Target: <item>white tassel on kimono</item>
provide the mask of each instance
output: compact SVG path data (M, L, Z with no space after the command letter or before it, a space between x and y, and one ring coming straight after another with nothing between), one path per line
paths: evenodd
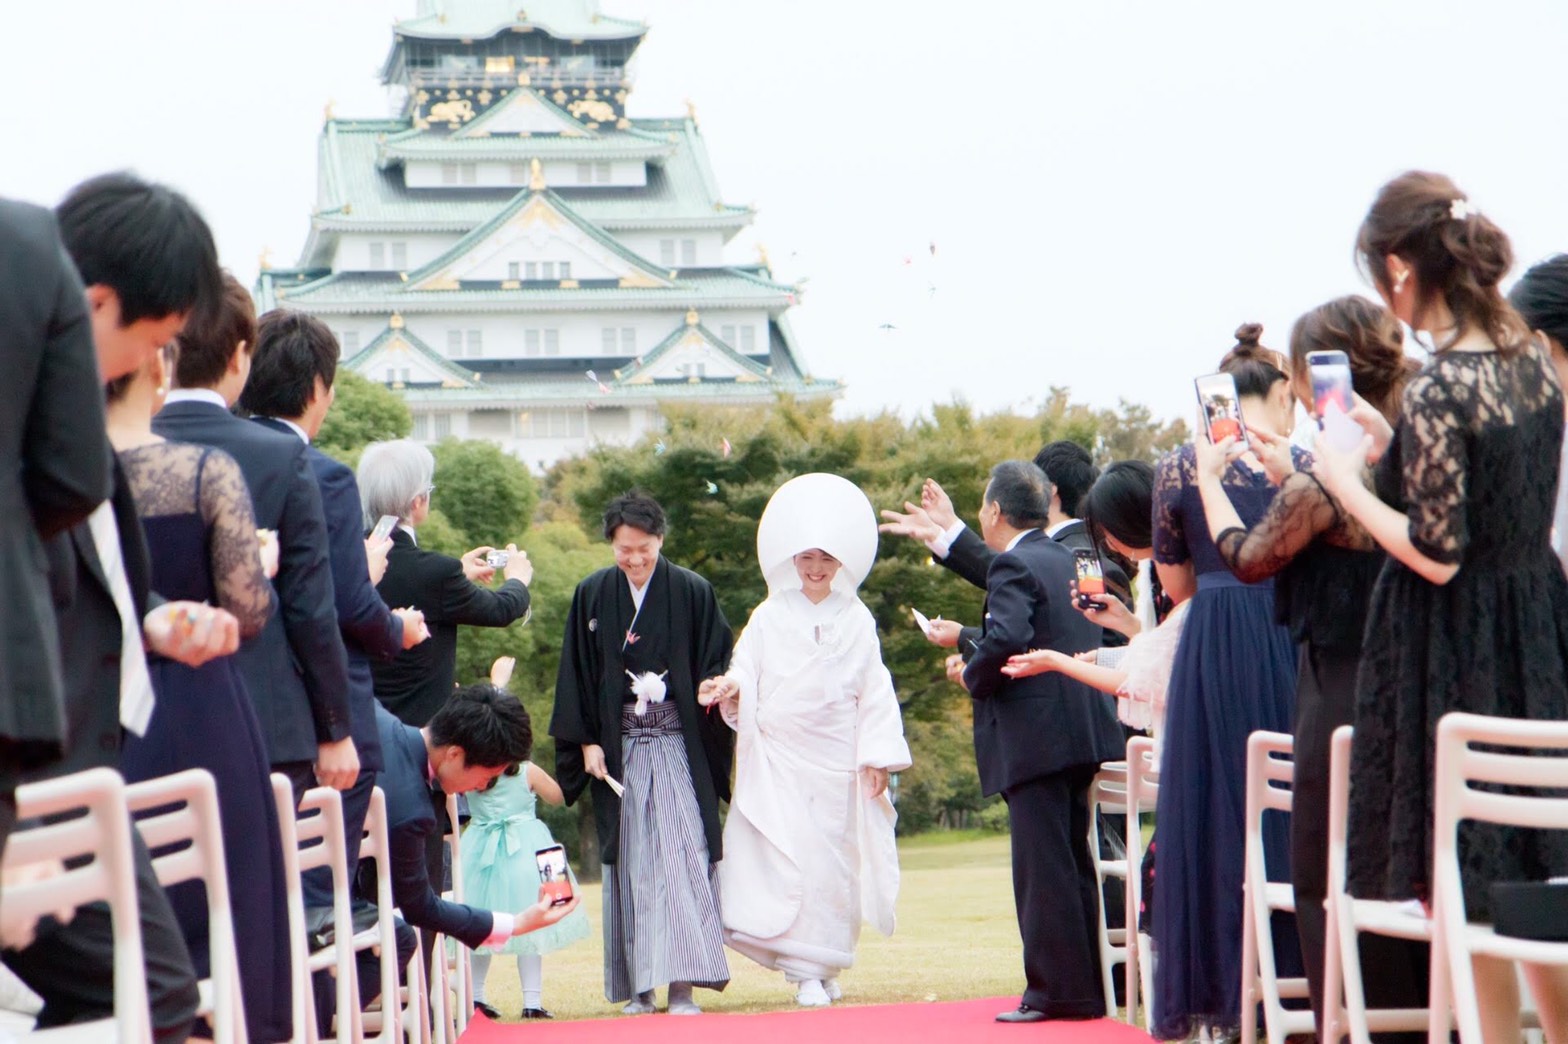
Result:
M627 675L631 680L632 691L637 697L633 712L640 717L644 715L649 703L657 704L665 701L667 694L667 686L664 680L665 674L655 674L647 671L637 675L627 670Z

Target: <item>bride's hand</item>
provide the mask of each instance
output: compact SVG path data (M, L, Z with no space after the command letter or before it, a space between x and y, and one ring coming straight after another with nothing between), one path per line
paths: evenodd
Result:
M1002 673L1012 678L1021 678L1060 670L1062 662L1070 657L1058 651L1057 650L1033 650L1028 653L1012 655L1000 669Z

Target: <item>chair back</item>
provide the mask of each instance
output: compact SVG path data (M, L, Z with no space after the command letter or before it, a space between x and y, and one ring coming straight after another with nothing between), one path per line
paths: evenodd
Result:
M315 1002L311 976L318 965L336 969L337 1041L346 1044L354 1039L354 1015L358 1009L357 980L352 948L339 942L352 937L351 896L346 870L344 828L340 793L327 787L310 788L301 798L296 812L293 787L286 775L273 774L271 778L279 822L289 923L294 1040L313 1042L317 1039ZM307 933L302 875L309 870L327 867L333 883L333 945L319 954L312 954Z
M10 940L30 937L39 919L102 900L108 903L115 941L113 967L115 1010L112 1028L105 1024L104 1039L115 1039L123 1044L150 1044L152 1038L130 823L120 774L104 767L21 786L15 790L17 820L46 819L44 823L13 831L0 864L9 869L54 862L65 863L66 869L49 877L7 885L0 907L0 933Z
M1143 1000L1145 1029L1150 1025L1147 1000L1152 994L1152 962L1147 937L1139 932L1142 913L1142 867L1144 855L1143 816L1154 812L1157 806L1159 787L1159 761L1155 741L1148 737L1132 737L1126 746L1126 816L1124 836L1128 865L1128 878L1125 893L1125 922L1128 934L1128 957L1125 967L1125 999L1126 1017L1129 1024L1138 1024L1139 1000Z
M205 769L191 769L127 786L126 801L142 839L152 853L152 863L160 884L165 887L194 880L204 885L207 903L209 977L200 984L201 998L198 1014L209 1017L216 1044L246 1044L248 1037L240 979L226 860L215 780Z

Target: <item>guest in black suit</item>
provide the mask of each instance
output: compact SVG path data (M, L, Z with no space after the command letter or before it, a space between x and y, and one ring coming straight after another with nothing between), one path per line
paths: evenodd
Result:
M416 531L428 515L434 483L434 459L428 448L407 439L372 444L363 451L357 472L366 519L373 524L381 516L394 515L400 522L393 530L386 575L376 587L386 604L421 609L432 640L401 653L394 661L372 663L376 698L403 723L422 728L450 697L454 684L458 625L504 627L526 616L531 602L528 589L534 570L525 553L508 544L503 584L494 590L483 587L497 572L484 561L491 547L477 547L458 559L418 547Z
M154 701L143 648L194 667L236 651L239 639L238 620L224 610L192 602L165 602L148 591L148 554L134 499L112 457L112 495L84 521L57 535L45 545L61 656L66 728L62 759L23 779L53 778L95 767L119 768L122 725L140 732L150 719ZM61 235L86 287L98 373L108 380L136 371L178 332L192 311L205 309L219 286L215 247L205 222L182 195L122 173L93 179L74 189L56 211ZM113 975L114 937L106 904L81 907L67 925L45 919L30 946L2 953L5 964L44 999L39 1028L112 1017L114 1008ZM133 830L139 910L153 1031L158 1042L182 1042L191 1032L198 999L192 962L176 919L138 835ZM104 438L98 374L85 374L95 389L93 410L75 418L81 437Z
M306 443L306 458L319 487L327 530L336 611L347 659L352 734L360 763L358 779L342 796L350 880L355 876L359 843L376 775L382 768L370 659L389 660L430 636L417 609L390 609L375 590L364 540L359 489L351 469L311 446L334 400L334 384L340 348L329 327L305 313L275 310L259 318L250 374L238 403L258 424L296 437ZM305 875L306 901L313 906L332 905L330 876L323 868ZM384 571L386 546L377 557Z
M254 308L248 291L225 272L221 307L212 322L194 323L181 335L175 389L154 421L154 430L165 438L220 448L236 459L249 487L259 527L277 531L281 562L274 582L280 605L260 635L242 644L238 664L261 723L273 769L290 777L297 797L317 782L344 791L358 777L359 763L351 732L350 696L345 650L338 628L326 526L318 487L302 439L241 420L229 412L247 382L256 330Z
M1051 488L1041 469L1026 461L1006 461L993 468L980 512L981 532L995 556L989 570L983 633L966 664L958 654L949 658L948 673L973 696L975 749L984 794L1001 794L1009 805L1015 899L1024 948L1026 987L1019 1009L998 1015L999 1022L1024 1022L1105 1016L1097 938L1098 895L1089 847L1087 789L1100 762L1120 756L1123 741L1118 722L1097 692L1055 673L1013 680L1000 671L1010 656L1033 649L1054 649L1072 655L1098 646L1099 632L1072 605L1069 590L1075 574L1071 551L1042 534Z
M0 690L9 696L0 702L0 854L14 821L14 790L22 771L59 759L65 735L63 692L54 615L42 542L82 521L109 496L112 487L109 445L103 434L102 397L83 286L62 245L54 216L45 209L0 199L0 270L13 275L0 283L0 330L5 331L6 380L0 392L0 501L13 506L0 521L0 663Z

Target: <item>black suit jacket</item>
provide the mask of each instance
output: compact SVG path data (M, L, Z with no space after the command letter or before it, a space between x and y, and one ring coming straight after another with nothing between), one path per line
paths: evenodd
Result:
M371 659L392 659L402 650L403 626L371 584L364 545L363 512L354 471L310 445L305 456L318 485L327 529L336 613L346 655L350 702L351 730L363 772L378 772L382 766L379 734L376 725ZM254 422L297 438L298 434L281 421L253 417Z
M1068 587L1075 575L1072 552L1037 530L1025 535L1012 550L996 555L989 570L984 631L965 668L964 679L973 700L973 734L982 789L986 795L1002 793L1027 781L1068 769L1116 759L1123 754L1123 733L1103 694L1055 672L1012 680L999 671L1009 656L1033 649L1054 649L1071 655L1099 646L1100 630L1072 606Z
M27 778L52 778L100 766L119 770L122 732L119 717L122 623L88 525L84 521L52 539L47 547L52 593L59 636L65 698L66 738L62 760L39 770ZM151 566L145 538L133 497L116 462L111 503L119 533L124 568L138 620L162 600L149 592Z
M978 588L986 588L989 568L996 555L972 528L966 527L959 534L950 548L947 557L934 559ZM1108 590L1131 608L1130 585L1124 570L1112 560L1100 553L1083 521L1074 518L1066 523L1050 538L1071 550L1093 549L1100 557ZM979 639L979 628L964 628L960 637L960 649L966 657ZM1119 632L1102 628L1101 646L1118 647L1126 644L1127 638Z
M9 508L0 517L0 694L0 779L13 781L12 770L59 758L65 736L64 685L44 541L86 519L111 493L111 453L103 422L103 399L83 286L63 248L50 211L0 199L0 357L6 378L0 384L0 502Z
M242 644L237 661L259 718L272 764L316 760L318 743L341 740L351 734L350 698L344 647L338 629L326 527L317 483L306 459L306 446L294 433L284 434L238 418L212 403L178 402L168 405L154 418L154 430L165 438L222 448L238 462L250 491L258 527L277 530L280 547L280 568L275 581L280 611L272 615L261 633Z
M494 924L492 913L442 899L431 885L426 863L427 842L440 827L434 811L428 754L420 730L400 722L378 705L375 713L384 763L376 781L385 794L390 868L392 896L408 925L447 935L474 949L483 944L492 932Z
M531 599L526 585L511 579L492 591L468 580L458 559L419 547L406 530L394 528L386 573L377 589L387 606L421 609L432 637L426 641L399 654L393 661L372 663L376 698L402 722L418 727L426 725L451 694L454 682L458 625L504 627L527 614Z

